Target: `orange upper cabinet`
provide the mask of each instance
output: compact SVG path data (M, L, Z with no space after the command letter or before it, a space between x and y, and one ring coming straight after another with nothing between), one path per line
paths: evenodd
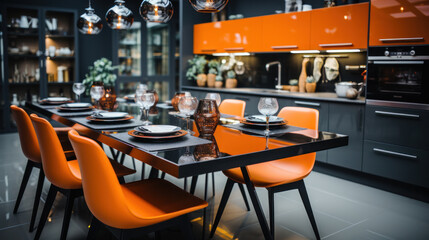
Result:
M219 42L219 36L221 23L219 22L216 22L212 23L206 23L194 25L194 54L209 54L218 52Z
M289 51L292 50L301 50L310 49L310 12L295 12L297 13L279 14L261 17L262 21L262 42L259 51L264 52Z
M247 52L255 52L260 46L262 38L261 34L262 28L262 22L260 18L255 17L253 18L248 18L235 20L225 21L221 22L221 30L219 36L219 51L224 52L238 52L242 51Z
M311 49L327 50L332 49L367 49L368 24L369 4L367 3L361 3L330 8L316 9L311 12ZM397 1L395 0L385 0L388 1Z
M429 44L429 0L372 0L371 3L370 26L370 36L369 45L372 46L403 45Z
M194 53L197 54L225 53L226 52L254 52L260 47L261 41L262 21L258 18L246 18L242 19L209 23L207 23L194 25Z

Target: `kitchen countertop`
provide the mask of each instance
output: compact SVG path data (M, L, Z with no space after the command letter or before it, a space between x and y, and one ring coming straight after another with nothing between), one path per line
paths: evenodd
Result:
M222 88L213 88L189 86L182 86L182 90L191 90L211 92L231 93L235 93L247 95L265 96L269 96L285 98L322 101L337 102L356 104L365 104L365 97L360 97L354 100L345 98L341 98L336 95L336 93L328 92L303 93L296 92L292 92L280 90L280 91L274 89L252 88L234 88L230 89Z

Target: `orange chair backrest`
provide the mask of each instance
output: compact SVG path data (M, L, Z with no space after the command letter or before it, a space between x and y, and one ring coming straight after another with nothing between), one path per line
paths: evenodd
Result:
M34 126L35 131L37 136L40 148L42 159L42 163L45 175L51 183L58 187L65 189L77 189L81 188L81 179L77 177L72 173L67 161L66 157L63 151L61 144L55 131L51 124L45 119L41 118L34 114L31 114L30 117Z
M220 113L232 115L242 117L244 117L246 102L241 100L231 99L226 99L222 101L219 107L219 109Z
M30 118L26 112L22 108L12 105L10 107L12 114L17 126L21 145L22 150L24 154L28 159L32 161L41 163L41 157L39 145L35 131Z
M86 203L93 215L102 222L112 227L123 229L132 228L135 223L135 218L129 210L127 206L126 201L119 182L115 173L105 153L97 143L91 139L81 136L74 130L69 130L69 138L78 160L81 171L83 189Z
M315 109L300 107L283 107L277 116L283 118L287 121L289 125L305 128L309 129L318 130L319 117L319 111ZM316 158L316 153L310 153L308 154L300 155L293 157L283 159L273 162L273 164L279 164L279 167L284 164L286 164L289 171L299 172L304 175L308 175L311 171L314 165Z

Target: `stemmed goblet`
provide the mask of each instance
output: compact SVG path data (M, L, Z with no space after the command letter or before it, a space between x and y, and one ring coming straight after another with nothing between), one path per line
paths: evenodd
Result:
M98 109L99 107L99 99L104 95L105 91L103 86L92 86L90 91L91 97L95 100L95 104L94 104Z
M184 114L186 118L186 124L188 131L188 132L191 136L193 133L189 125L190 116L194 114L196 109L198 105L198 101L196 97L189 96L185 96L180 98L178 106L180 113Z
M142 112L142 119L144 119L143 124L144 125L148 125L152 123L149 120L149 109L154 105L155 101L155 97L153 93L144 93L140 95L137 95L136 93L136 100L140 107Z
M85 90L85 85L82 83L74 83L73 86L73 91L77 96L77 102L80 102L80 96Z
M220 94L216 93L207 93L205 99L212 99L216 101L218 107L219 107L221 102L221 98Z
M258 105L258 110L260 113L266 117L266 129L264 132L265 135L268 136L270 131L269 128L269 122L270 116L274 115L278 110L279 108L279 106L276 98L268 98L262 97L264 98L260 98Z

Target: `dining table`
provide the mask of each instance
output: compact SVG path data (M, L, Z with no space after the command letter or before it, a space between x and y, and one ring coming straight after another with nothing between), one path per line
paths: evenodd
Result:
M187 134L181 137L169 139L143 139L131 136L135 128L141 125L139 110L135 104L126 102L120 103L117 111L129 112L134 118L128 121L103 123L98 123L88 120L89 112L85 114L77 112L61 112L56 106L27 102L25 106L27 110L75 129L81 134L144 163L151 166L153 170L150 177L158 177L157 170L177 178L197 177L199 175L222 171L234 168L240 168L244 178L246 187L259 222L265 239L272 239L267 221L264 215L259 198L251 181L247 166L295 156L344 146L348 145L348 136L338 133L299 128L287 125L274 129L272 134L265 134L257 128L243 126L236 117L226 116L221 116L220 122L212 136L199 136L197 129L193 123L195 135ZM151 108L149 119L154 125L174 125L186 129L186 120L171 108L165 107ZM208 228L204 217L203 234Z

